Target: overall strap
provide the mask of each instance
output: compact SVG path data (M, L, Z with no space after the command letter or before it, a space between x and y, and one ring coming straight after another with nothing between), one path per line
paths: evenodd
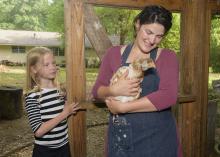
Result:
M125 64L128 57L132 48L133 44L129 44L129 46L128 44L124 51L122 55L122 65L124 65ZM152 58L155 62L156 59L158 47L157 47L153 49L152 49L150 53L150 58Z
M152 49L150 53L150 58L154 60L155 61L156 60L158 47L155 47L157 48Z
M132 48L133 44L128 44L130 45L127 45L122 55L122 65L124 65L125 64L128 57Z

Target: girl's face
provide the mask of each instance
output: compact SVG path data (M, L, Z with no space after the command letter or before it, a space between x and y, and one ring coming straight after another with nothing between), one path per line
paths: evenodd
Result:
M55 58L53 54L51 53L46 53L42 58L37 64L34 69L37 77L38 77L39 81L41 82L45 80L54 80L56 76L58 68L57 70L57 68Z
M135 41L135 42L139 48L143 53L147 53L149 52L157 46L161 41L164 35L165 30L163 25L157 23L147 24L140 25L139 22L136 25L137 31L137 35Z

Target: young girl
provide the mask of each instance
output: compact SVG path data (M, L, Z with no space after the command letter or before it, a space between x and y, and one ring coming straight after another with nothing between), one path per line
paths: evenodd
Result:
M30 50L27 56L27 75L28 91L25 97L25 107L28 114L29 122L32 129L34 133L35 140L34 142L33 157L70 157L70 153L68 139L68 132L67 119L69 115L76 113L79 108L78 103L65 104L65 95L55 80L58 70L53 53L50 49L43 47L37 47Z

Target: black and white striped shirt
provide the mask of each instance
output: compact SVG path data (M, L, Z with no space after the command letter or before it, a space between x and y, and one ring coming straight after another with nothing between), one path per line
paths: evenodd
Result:
M29 122L32 129L34 133L38 130L42 123L52 119L57 116L57 115L63 111L64 105L65 103L63 99L60 99L58 91L56 88L52 89L45 89L45 88L41 90L43 91L38 92L34 92L30 93L25 96L25 100L26 102L25 107L28 114ZM35 144L46 146L52 148L58 148L68 143L68 132L67 119L65 119L54 128L41 137L35 137Z

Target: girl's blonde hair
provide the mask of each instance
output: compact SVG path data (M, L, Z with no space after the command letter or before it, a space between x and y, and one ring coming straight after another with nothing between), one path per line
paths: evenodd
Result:
M37 79L37 78L36 74L32 72L31 68L35 66L40 62L43 60L44 55L48 54L49 53L53 54L53 51L48 48L44 47L35 47L28 51L27 57L26 68L27 78L26 76L27 84L27 90L26 94L33 92L40 92L40 97L39 95L38 101L40 100L41 96L41 87ZM57 88L58 89L57 92L59 95L59 99L65 99L66 97L66 91L65 84L60 85L60 84L56 78L56 83L54 79L54 84Z
M31 71L31 68L37 65L37 63L38 63L43 59L44 55L50 53L54 53L49 48L43 47L35 47L28 51L27 58L26 67L27 79L26 77L27 83L27 91L33 90L34 88L37 89L37 88L40 89L40 85L38 83L36 74Z
M53 55L53 51L48 48L44 47L36 47L29 50L29 51L27 55L26 70L27 76L26 81L27 79L27 94L31 92L40 92L41 90L40 84L38 82L36 74L31 71L31 67L33 67L37 65L43 58L45 54L52 53ZM66 95L66 91L65 84L60 84L56 78L56 83L54 79L54 83L55 85L58 89L58 90L60 97L64 97L64 99Z

